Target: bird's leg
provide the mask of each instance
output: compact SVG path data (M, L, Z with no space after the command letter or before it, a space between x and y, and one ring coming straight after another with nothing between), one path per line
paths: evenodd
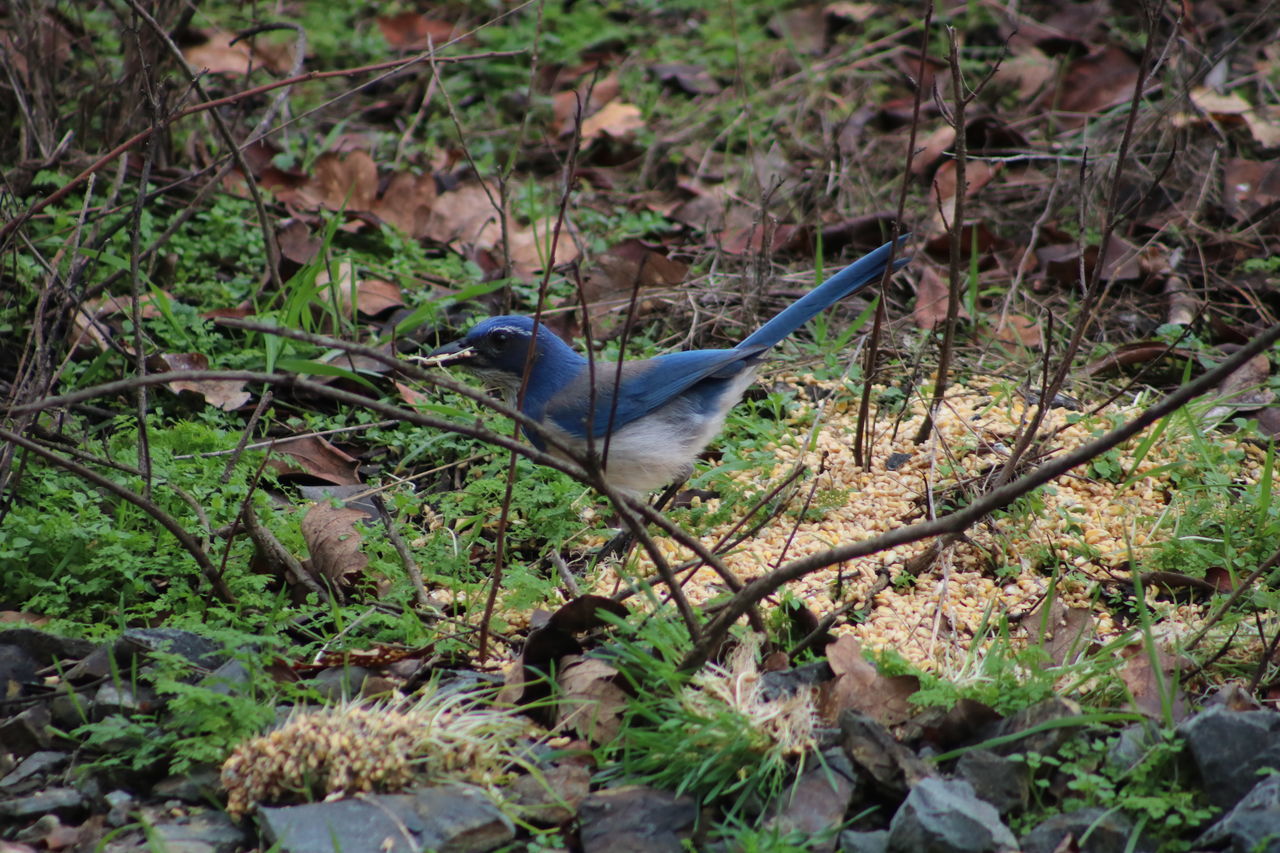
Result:
M596 561L617 556L624 557L634 543L634 536L625 526L600 549L595 557ZM687 480L683 479L668 486L654 501L652 505L655 510L660 511L677 495Z
M687 477L671 484L660 494L653 504L653 508L657 511L662 511L668 503L678 495L681 489L687 481Z

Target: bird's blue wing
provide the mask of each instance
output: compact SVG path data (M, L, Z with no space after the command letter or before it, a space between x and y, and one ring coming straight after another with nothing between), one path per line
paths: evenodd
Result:
M596 362L595 369L594 415L591 419L593 434L598 437L617 430L663 406L705 380L729 378L743 371L762 350L717 349L688 351L667 354L648 359L624 362L622 368L616 405L612 392L619 369L615 362ZM586 370L582 370L582 381L573 383L554 395L547 408L547 413L559 426L572 434L580 435L585 432L582 411L587 393ZM694 405L700 402L698 394L689 398ZM717 388L712 386L707 389L713 397Z

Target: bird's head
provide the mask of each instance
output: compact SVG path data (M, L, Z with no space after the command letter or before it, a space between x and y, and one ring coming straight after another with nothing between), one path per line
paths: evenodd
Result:
M531 381L537 380L539 365L555 368L574 363L580 357L550 330L526 316L511 315L488 318L475 326L462 338L434 350L428 357L442 364L456 364L509 394L519 387L527 362L532 358L534 365Z

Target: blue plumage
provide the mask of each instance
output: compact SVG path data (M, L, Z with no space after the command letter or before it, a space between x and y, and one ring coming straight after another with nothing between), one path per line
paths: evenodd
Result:
M893 252L893 243L887 243L837 273L783 311L733 349L691 350L623 363L615 402L616 363L596 362L593 377L587 360L549 330L525 316L498 316L481 321L460 340L437 349L432 356L449 358L503 391L513 405L528 359L534 359L520 409L547 433L578 453L586 452L589 432L597 454L608 451L602 467L610 485L628 492L645 492L690 475L694 458L720 430L728 411L741 399L765 353L821 311L882 277ZM540 450L548 447L544 437L526 428L526 435ZM899 258L894 270L907 262Z

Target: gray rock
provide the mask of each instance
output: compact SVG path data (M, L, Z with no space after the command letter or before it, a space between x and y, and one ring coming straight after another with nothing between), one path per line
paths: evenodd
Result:
M1269 711L1232 711L1216 705L1179 726L1178 731L1185 741L1201 778L1203 790L1211 803L1225 810L1233 808L1258 783L1258 771L1264 768L1280 768L1280 713Z
M514 828L505 816L478 790L458 785L425 789L408 794L380 795L287 807L258 809L263 838L284 853L409 853L427 848L447 853L490 850L509 842L514 836Z
M833 678L834 674L826 660L794 668L771 671L761 674L760 679L761 697L766 701L774 701L784 697L793 695L802 688L815 687Z
M580 810L580 838L584 853L678 853L685 850L682 840L693 826L698 814L698 805L689 796L677 796L668 792L639 786L625 786L596 792L587 797Z
M1087 807L1068 813L1056 815L1045 820L1023 838L1021 842L1023 853L1055 853L1066 838L1072 835L1079 853L1125 853L1134 832L1133 822L1123 814L1098 807ZM1152 846L1139 840L1134 853L1153 850Z
M841 853L887 853L889 836L889 830L879 830L862 832L847 830L840 834L839 840Z
M130 811L135 807L135 801L132 795L122 790L113 790L105 795L104 799L109 809L106 820L109 825L115 827L121 827L130 820Z
M13 699L26 694L30 688L39 683L37 674L39 663L34 656L21 647L14 644L0 643L0 687L4 688L5 698Z
M906 796L908 790L921 780L934 774L932 768L892 736L880 723L869 717L847 710L839 715L838 721L841 733L841 746L853 766L870 777L883 795L896 801Z
M222 644L193 632L170 628L131 628L125 630L115 646L116 654L126 660L138 655L159 652L179 655L202 669L213 670L228 656Z
M1148 750L1157 742L1159 736L1158 731L1154 724L1148 721L1127 726L1119 732L1116 740L1107 755L1107 763L1113 769L1121 773L1129 771L1144 759Z
M956 769L957 775L970 783L979 799L989 803L1003 816L1025 805L1029 797L1030 773L1026 764L1006 758L990 750L978 749L964 753L957 762Z
M61 813L81 811L87 804L84 795L72 788L49 788L31 795L0 801L0 815L17 819L30 818L56 812Z
M14 628L0 631L0 644L20 646L43 666L47 666L55 662L82 658L92 652L96 645L92 641L76 638L62 637L32 628Z
M514 837L515 831L511 822L480 789L462 785L448 785L421 789L413 792L412 807L416 815L426 824L427 847L436 846L444 853L451 851L487 851L507 843ZM429 841L432 837L440 839L435 842Z
M155 846L169 853L232 853L250 846L245 832L236 826L224 812L210 810L191 815L176 821L158 822L151 826L152 833L162 843Z
M808 768L793 785L789 785L772 807L768 826L776 829L783 835L798 830L811 840L809 849L822 853L834 851L836 842L836 831L843 822L858 786L859 777L840 748L824 752L823 761Z
M20 755L27 755L47 749L52 744L52 736L49 728L51 717L48 707L36 704L0 723L0 742L3 746L1 751L14 753Z
M240 695L252 684L252 675L247 666L240 660L233 658L224 662L202 680L201 684L213 692L225 695Z
M518 808L520 817L524 820L541 825L557 825L566 823L577 815L578 808L589 793L591 774L587 768L577 764L564 764L551 767L538 774L526 774L516 779L507 790L508 801Z
M151 791L151 797L161 800L179 800L190 803L207 803L215 798L220 788L220 774L217 768L206 767L166 777L155 784Z
M1195 843L1196 847L1218 847L1229 842L1228 849L1240 853L1259 851L1263 853L1280 853L1280 777L1272 776L1257 783L1236 805L1231 811L1216 822Z
M894 853L919 853L926 850L935 853L991 853L1017 850L1017 841L992 805L977 798L971 786L963 780L929 778L921 781L914 787L890 823L888 850Z
M368 669L358 666L338 666L324 669L306 683L312 687L328 702L336 702L345 701L361 695L361 690L371 673Z
M94 696L89 711L91 718L98 720L104 719L114 714L121 714L130 715L141 710L143 706L144 699L127 685L107 682L100 687Z
M94 648L73 665L64 675L65 680L70 683L80 683L85 681L108 677L112 675L115 658L111 646L103 645Z
M0 779L0 789L12 792L39 784L44 776L59 768L70 760L70 753L47 750L41 750L33 753L25 758L8 774Z
M997 737L1024 732L1047 722L1081 716L1081 708L1076 702L1060 697L1053 697L1026 708L999 723L989 732L984 732L985 737ZM1048 728L1030 735L990 748L999 755L1034 752L1042 755L1055 755L1063 745L1078 735L1078 727L1065 725Z

